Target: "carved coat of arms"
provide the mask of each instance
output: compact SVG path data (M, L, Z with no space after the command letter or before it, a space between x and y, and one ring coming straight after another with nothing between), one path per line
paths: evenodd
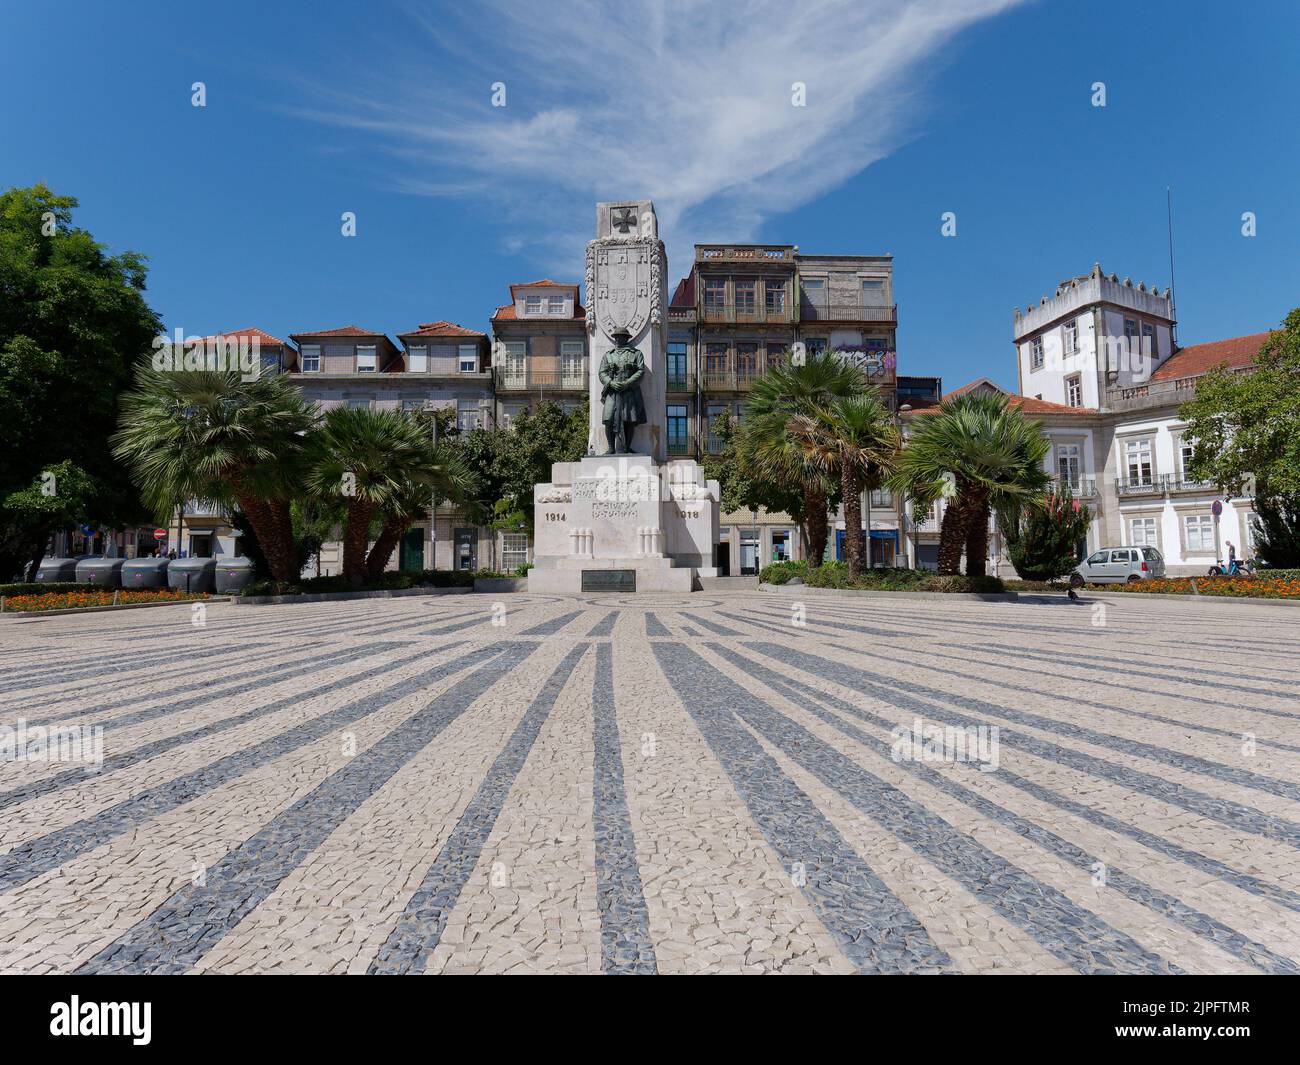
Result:
M651 316L652 268L651 258L654 253L650 243L630 243L595 247L594 276L595 312L602 330L609 336L622 329L636 337Z

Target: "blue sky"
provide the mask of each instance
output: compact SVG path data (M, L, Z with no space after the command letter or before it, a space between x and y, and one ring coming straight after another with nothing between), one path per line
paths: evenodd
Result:
M189 4L64 2L56 24L42 5L5 1L0 47L0 187L42 181L82 202L76 220L112 246L150 256L150 299L169 327L195 334L256 324L278 335L353 323L392 334L443 317L481 330L511 283L546 276L578 282L596 200L648 195L657 202L674 280L686 271L691 242L721 240L796 243L811 253L894 253L901 371L942 374L949 389L983 374L1014 387L1010 315L1099 259L1106 272L1167 285L1165 186L1173 185L1180 342L1184 344L1268 329L1300 301L1300 64L1300 5L1288 0L1205 1L827 0L815 5L753 0L737 19L738 4L578 3L569 17L544 15L537 3ZM341 212L356 212L358 236L341 236ZM957 213L957 237L939 235L943 212ZM191 107L192 82L206 83L207 107ZM791 107L790 86L806 83L807 107ZM506 107L491 107L492 83L506 83ZM1244 211L1256 213L1257 236L1241 236ZM1096 81L1106 83L1106 107L1091 106Z

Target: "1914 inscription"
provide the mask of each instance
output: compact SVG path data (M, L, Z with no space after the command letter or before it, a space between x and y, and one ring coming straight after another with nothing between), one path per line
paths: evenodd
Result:
M581 575L581 591L586 592L636 592L636 571L632 569L602 569L600 570L582 570Z

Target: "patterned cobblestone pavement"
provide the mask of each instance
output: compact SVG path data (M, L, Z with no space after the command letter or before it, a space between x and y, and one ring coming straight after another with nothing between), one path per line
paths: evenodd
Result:
M1300 611L1284 606L1103 597L1079 604L1048 597L1016 603L806 596L794 591L627 597L446 596L257 608L211 603L198 627L189 607L0 622L0 734L29 757L0 761L0 972L717 972L1300 973ZM77 725L103 741L99 766L41 755L40 730Z

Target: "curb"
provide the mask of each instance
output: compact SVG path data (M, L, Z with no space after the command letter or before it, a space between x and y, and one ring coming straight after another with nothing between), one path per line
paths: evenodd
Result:
M1300 606L1300 598L1285 598L1219 595L1210 593L1198 594L1130 592L1118 593L1100 590L1086 589L1090 598L1104 597L1108 594L1113 597L1109 601L1121 601L1125 599L1136 598L1151 600L1168 600L1206 602L1217 601L1261 605L1282 605L1294 607ZM1081 596L1084 590L1079 589Z
M0 614L0 618L13 619L89 614L99 612L116 611L174 606L191 606L195 603L208 603L232 601L233 597L219 596L162 602L125 604L35 611L7 610Z
M231 602L240 605L255 606L344 601L373 598L396 598L471 593L475 590L469 586L425 587L351 592L311 593L296 595L232 597Z
M477 593L510 593L527 591L527 577L508 577L506 578L475 578L472 590Z
M822 595L890 599L915 599L920 598L946 600L977 600L997 602L1015 602L1021 597L1018 592L988 593L882 591L863 589L840 589L818 588L802 585L796 585L792 588L788 585L775 585L759 583L758 590L769 592L797 592L801 595Z

